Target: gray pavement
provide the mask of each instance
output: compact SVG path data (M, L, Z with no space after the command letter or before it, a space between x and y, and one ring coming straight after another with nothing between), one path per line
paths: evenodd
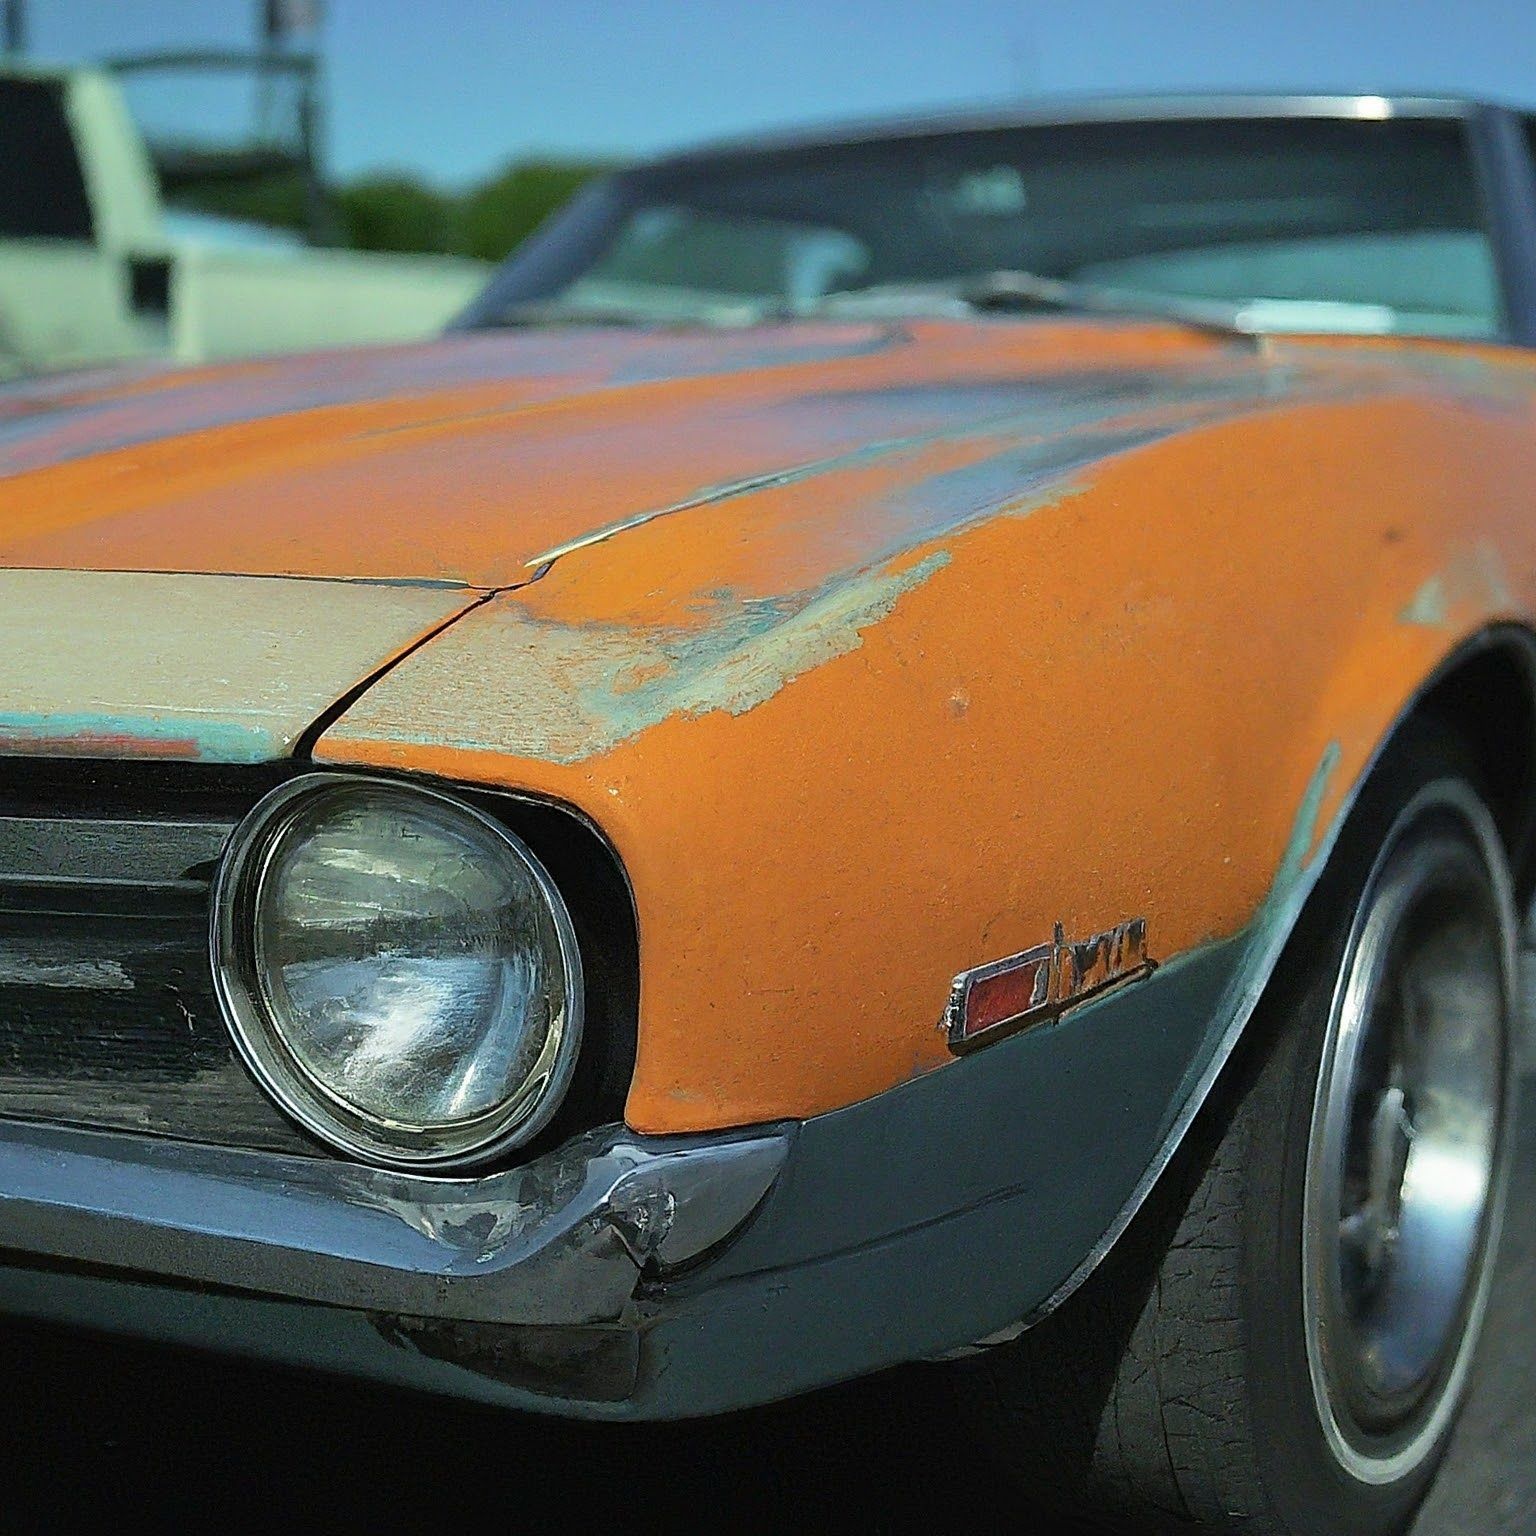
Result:
M0 1533L52 1530L84 1508L92 1525L114 1525L129 1511L166 1517L197 1531L231 1519L303 1531L314 1525L445 1528L489 1516L511 1530L530 1528L552 1509L575 1529L779 1531L801 1529L1046 1532L1046 1524L1001 1498L982 1468L965 1455L923 1391L923 1373L898 1374L733 1419L682 1426L627 1428L554 1423L207 1357L76 1335L34 1324L0 1326L0 1441L6 1452L0 1487ZM1505 1241L1473 1392L1448 1460L1413 1536L1531 1536L1536 1530L1536 1211L1536 1078L1529 1078Z

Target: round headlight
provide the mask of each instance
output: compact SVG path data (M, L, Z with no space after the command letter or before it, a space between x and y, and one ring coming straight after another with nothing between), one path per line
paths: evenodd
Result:
M237 832L219 872L213 918L214 968L224 1009L243 1058L278 1103L311 1132L348 1152L381 1162L415 1166L476 1162L531 1138L550 1121L568 1085L580 1039L583 993L579 955L566 907L541 863L521 841L489 817L445 795L384 780L313 775L292 781L263 801Z

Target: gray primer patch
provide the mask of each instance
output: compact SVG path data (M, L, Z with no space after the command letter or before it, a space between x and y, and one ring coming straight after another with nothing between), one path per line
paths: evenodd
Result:
M1455 556L1442 571L1426 580L1398 616L1401 623L1439 629L1448 624L1452 608L1469 604L1484 612L1496 613L1509 609L1513 602L1502 556L1496 547L1485 541L1480 541L1469 549Z
M565 764L603 752L668 717L724 711L739 716L768 700L794 679L860 647L863 632L887 617L901 598L949 563L950 555L942 549L899 571L865 570L806 594L736 605L699 630L637 630L615 625L567 625L529 617L518 605L506 604L474 626L449 628L433 649L462 679L462 691L415 690L401 672L384 677L365 703L397 721L411 721L413 739L474 748L492 739L502 752Z

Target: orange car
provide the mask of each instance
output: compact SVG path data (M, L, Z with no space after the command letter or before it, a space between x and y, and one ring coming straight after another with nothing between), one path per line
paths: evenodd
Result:
M1361 97L1104 105L1053 118L938 123L718 148L650 164L596 185L517 254L441 342L209 370L30 380L0 391L0 1305L576 1415L656 1418L731 1410L897 1363L943 1358L967 1423L1035 1493L1134 1524L1173 1509L1199 1530L1391 1532L1423 1495L1464 1392L1489 1280L1510 1143L1516 913L1530 892L1536 681L1536 191L1527 125L1505 109Z

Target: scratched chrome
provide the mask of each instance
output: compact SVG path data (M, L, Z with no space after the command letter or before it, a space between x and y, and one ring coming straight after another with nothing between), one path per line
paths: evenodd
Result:
M0 815L0 883L7 885L50 886L77 884L197 890L207 885L193 872L218 857L234 825L228 820L169 819L149 821L102 817L75 819L57 817Z
M218 811L192 793L162 817L142 805L135 816L136 791L67 791L56 766L47 779L55 813L0 816L0 1117L100 1127L311 1155L319 1149L282 1116L240 1066L218 1008L205 959L210 874L238 818L234 807ZM8 804L30 793L8 773L0 795Z
M495 1323L572 1326L625 1320L643 1268L672 1269L716 1247L743 1223L774 1184L791 1147L791 1131L771 1129L711 1139L651 1141L615 1126L593 1132L523 1167L475 1179L429 1178L340 1163L0 1121L0 1248L50 1259L364 1311Z

